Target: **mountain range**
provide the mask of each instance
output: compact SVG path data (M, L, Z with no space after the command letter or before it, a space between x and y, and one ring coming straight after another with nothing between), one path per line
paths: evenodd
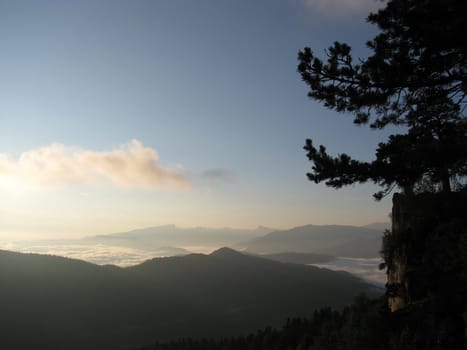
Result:
M368 258L379 257L382 233L389 223L377 223L362 227L337 225L308 225L285 230L276 230L264 227L253 229L209 228L198 227L194 228L182 228L170 225L152 227L125 232L85 237L80 239L64 239L0 242L0 249L65 256L80 259L98 264L115 264L119 266L131 266L142 262L153 257L175 256L193 253L208 253L223 246L228 246L238 250L254 254L267 255L276 260L303 263L313 263L329 261L330 257L343 257Z
M233 245L242 241L262 236L273 231L272 229L261 226L255 229L209 228L204 227L182 228L172 225L163 225L125 232L102 235L92 236L82 239L83 242L97 243L141 249L168 247L176 247L190 250L197 249L212 250L220 247Z
M137 346L160 340L183 337L218 336L230 336L249 333L267 325L278 326L289 317L308 316L316 309L325 305L338 308L349 303L355 295L364 292L371 295L381 293L380 289L374 288L346 272L336 272L311 266L284 263L242 254L226 247L207 255L197 254L175 257L151 259L141 264L126 268L109 265L100 266L78 260L50 256L0 251L0 343L4 349L113 349Z
M379 257L379 252L381 248L381 242L383 230L364 227L337 225L306 225L287 230L275 231L234 246L239 249L258 254L273 254L285 252L306 253L322 254L337 257L368 258L372 258Z

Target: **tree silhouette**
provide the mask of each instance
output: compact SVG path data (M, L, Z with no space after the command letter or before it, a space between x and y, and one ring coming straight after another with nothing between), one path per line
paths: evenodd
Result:
M467 258L466 254L467 220L465 216L467 201L467 120L465 112L467 101L467 45L464 36L467 28L467 5L465 0L388 0L385 8L368 16L368 21L379 28L379 33L366 44L372 53L366 58L354 62L349 45L337 42L326 51L327 58L323 60L315 56L310 48L300 50L298 70L303 80L309 87L309 97L322 103L329 109L353 115L355 124L366 124L376 130L392 125L401 126L405 133L391 135L375 149L375 160L369 162L355 160L345 153L335 157L328 154L324 146L315 147L311 139L306 141L305 149L313 167L308 178L317 183L324 181L329 186L337 188L355 183L373 182L384 188L374 196L379 200L397 186L404 191L406 195L393 197L393 230L385 234L382 252L388 272L387 297L400 302L392 310L388 328L391 334L391 349L465 349L467 345L465 334L465 318L467 307ZM435 194L422 192L445 192Z
M366 44L373 54L365 59L354 62L349 44L337 42L326 51L326 62L315 56L310 48L306 47L298 55L299 62L298 69L303 81L310 87L308 96L323 103L328 109L353 114L355 124L367 124L374 129L381 129L389 125L402 125L408 130L406 134L392 135L377 147L374 162L356 161L345 153L335 157L328 154L324 146L315 147L311 139L307 140L304 148L313 166L307 178L317 183L325 181L326 185L337 188L350 184L371 181L385 188L374 196L379 199L397 185L410 195L415 189L451 191L453 181L467 175L467 125L465 112L467 87L467 47L464 36L467 28L467 6L463 0L389 0L385 8L368 16L368 22L378 26L380 33Z

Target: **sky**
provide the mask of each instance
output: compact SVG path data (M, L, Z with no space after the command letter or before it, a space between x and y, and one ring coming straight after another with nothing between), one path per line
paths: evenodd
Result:
M298 51L308 45L319 55L336 40L348 42L353 48L355 57L366 57L365 42L376 34L376 29L365 21L367 14L382 4L373 0L89 0L45 1L0 0L0 195L0 239L72 238L160 225L251 228L261 225L279 229L308 224L344 224L359 225L387 221L391 206L390 198L375 203L371 195L378 190L372 185L359 185L337 190L307 180L306 173L310 168L303 147L307 138L312 138L315 144L324 144L331 154L346 153L363 160L372 160L376 145L387 137L389 130L376 131L354 126L350 115L337 114L307 97L307 88L296 71Z

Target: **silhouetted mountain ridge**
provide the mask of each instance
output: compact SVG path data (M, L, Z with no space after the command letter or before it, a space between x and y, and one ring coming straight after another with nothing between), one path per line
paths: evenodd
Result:
M0 298L2 345L7 349L29 349L33 348L62 349L113 349L118 347L148 344L157 339L164 340L186 336L211 336L245 334L267 325L281 325L287 317L310 315L313 310L324 305L339 307L349 303L354 295L364 292L375 293L375 289L349 274L293 264L287 264L242 254L227 248L222 248L209 255L193 254L181 257L156 258L132 267L99 266L75 260L58 257L0 251L0 279L2 283Z
M208 255L215 256L233 256L240 257L245 255L231 248L227 247L222 247L214 251L210 254Z

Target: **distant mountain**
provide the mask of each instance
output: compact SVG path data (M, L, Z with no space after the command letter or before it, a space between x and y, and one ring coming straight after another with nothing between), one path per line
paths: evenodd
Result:
M261 254L267 254L280 253L285 251L289 252L322 254L336 256L362 258L367 258L378 257L381 245L382 231L363 227L336 225L308 225L285 230L272 232L262 237L251 240L238 245L236 247L245 249L246 252Z
M211 248L215 249L221 246L226 246L233 245L242 241L262 236L274 230L261 226L256 229L251 230L245 229L219 228L206 228L202 227L188 228L180 228L174 225L165 225L117 233L94 236L84 238L83 242L116 246L121 246L138 249L158 249L161 247L178 247L194 251L200 250L205 251Z
M313 264L329 262L334 261L335 257L328 255L311 253L282 252L284 253L264 254L258 256L273 260L287 263L306 264Z
M245 334L267 325L278 326L288 317L307 316L315 309L324 305L340 307L350 302L353 296L362 292L373 293L381 292L349 274L309 266L281 263L262 258L244 255L224 247L209 255L195 254L178 257L152 259L139 265L127 268L95 265L81 261L58 257L0 251L0 332L2 349L114 349L153 343L156 339L163 340L188 336L196 337Z
M391 223L389 222L379 222L375 223L371 223L361 227L378 230L382 232L383 232L386 230L391 228Z

